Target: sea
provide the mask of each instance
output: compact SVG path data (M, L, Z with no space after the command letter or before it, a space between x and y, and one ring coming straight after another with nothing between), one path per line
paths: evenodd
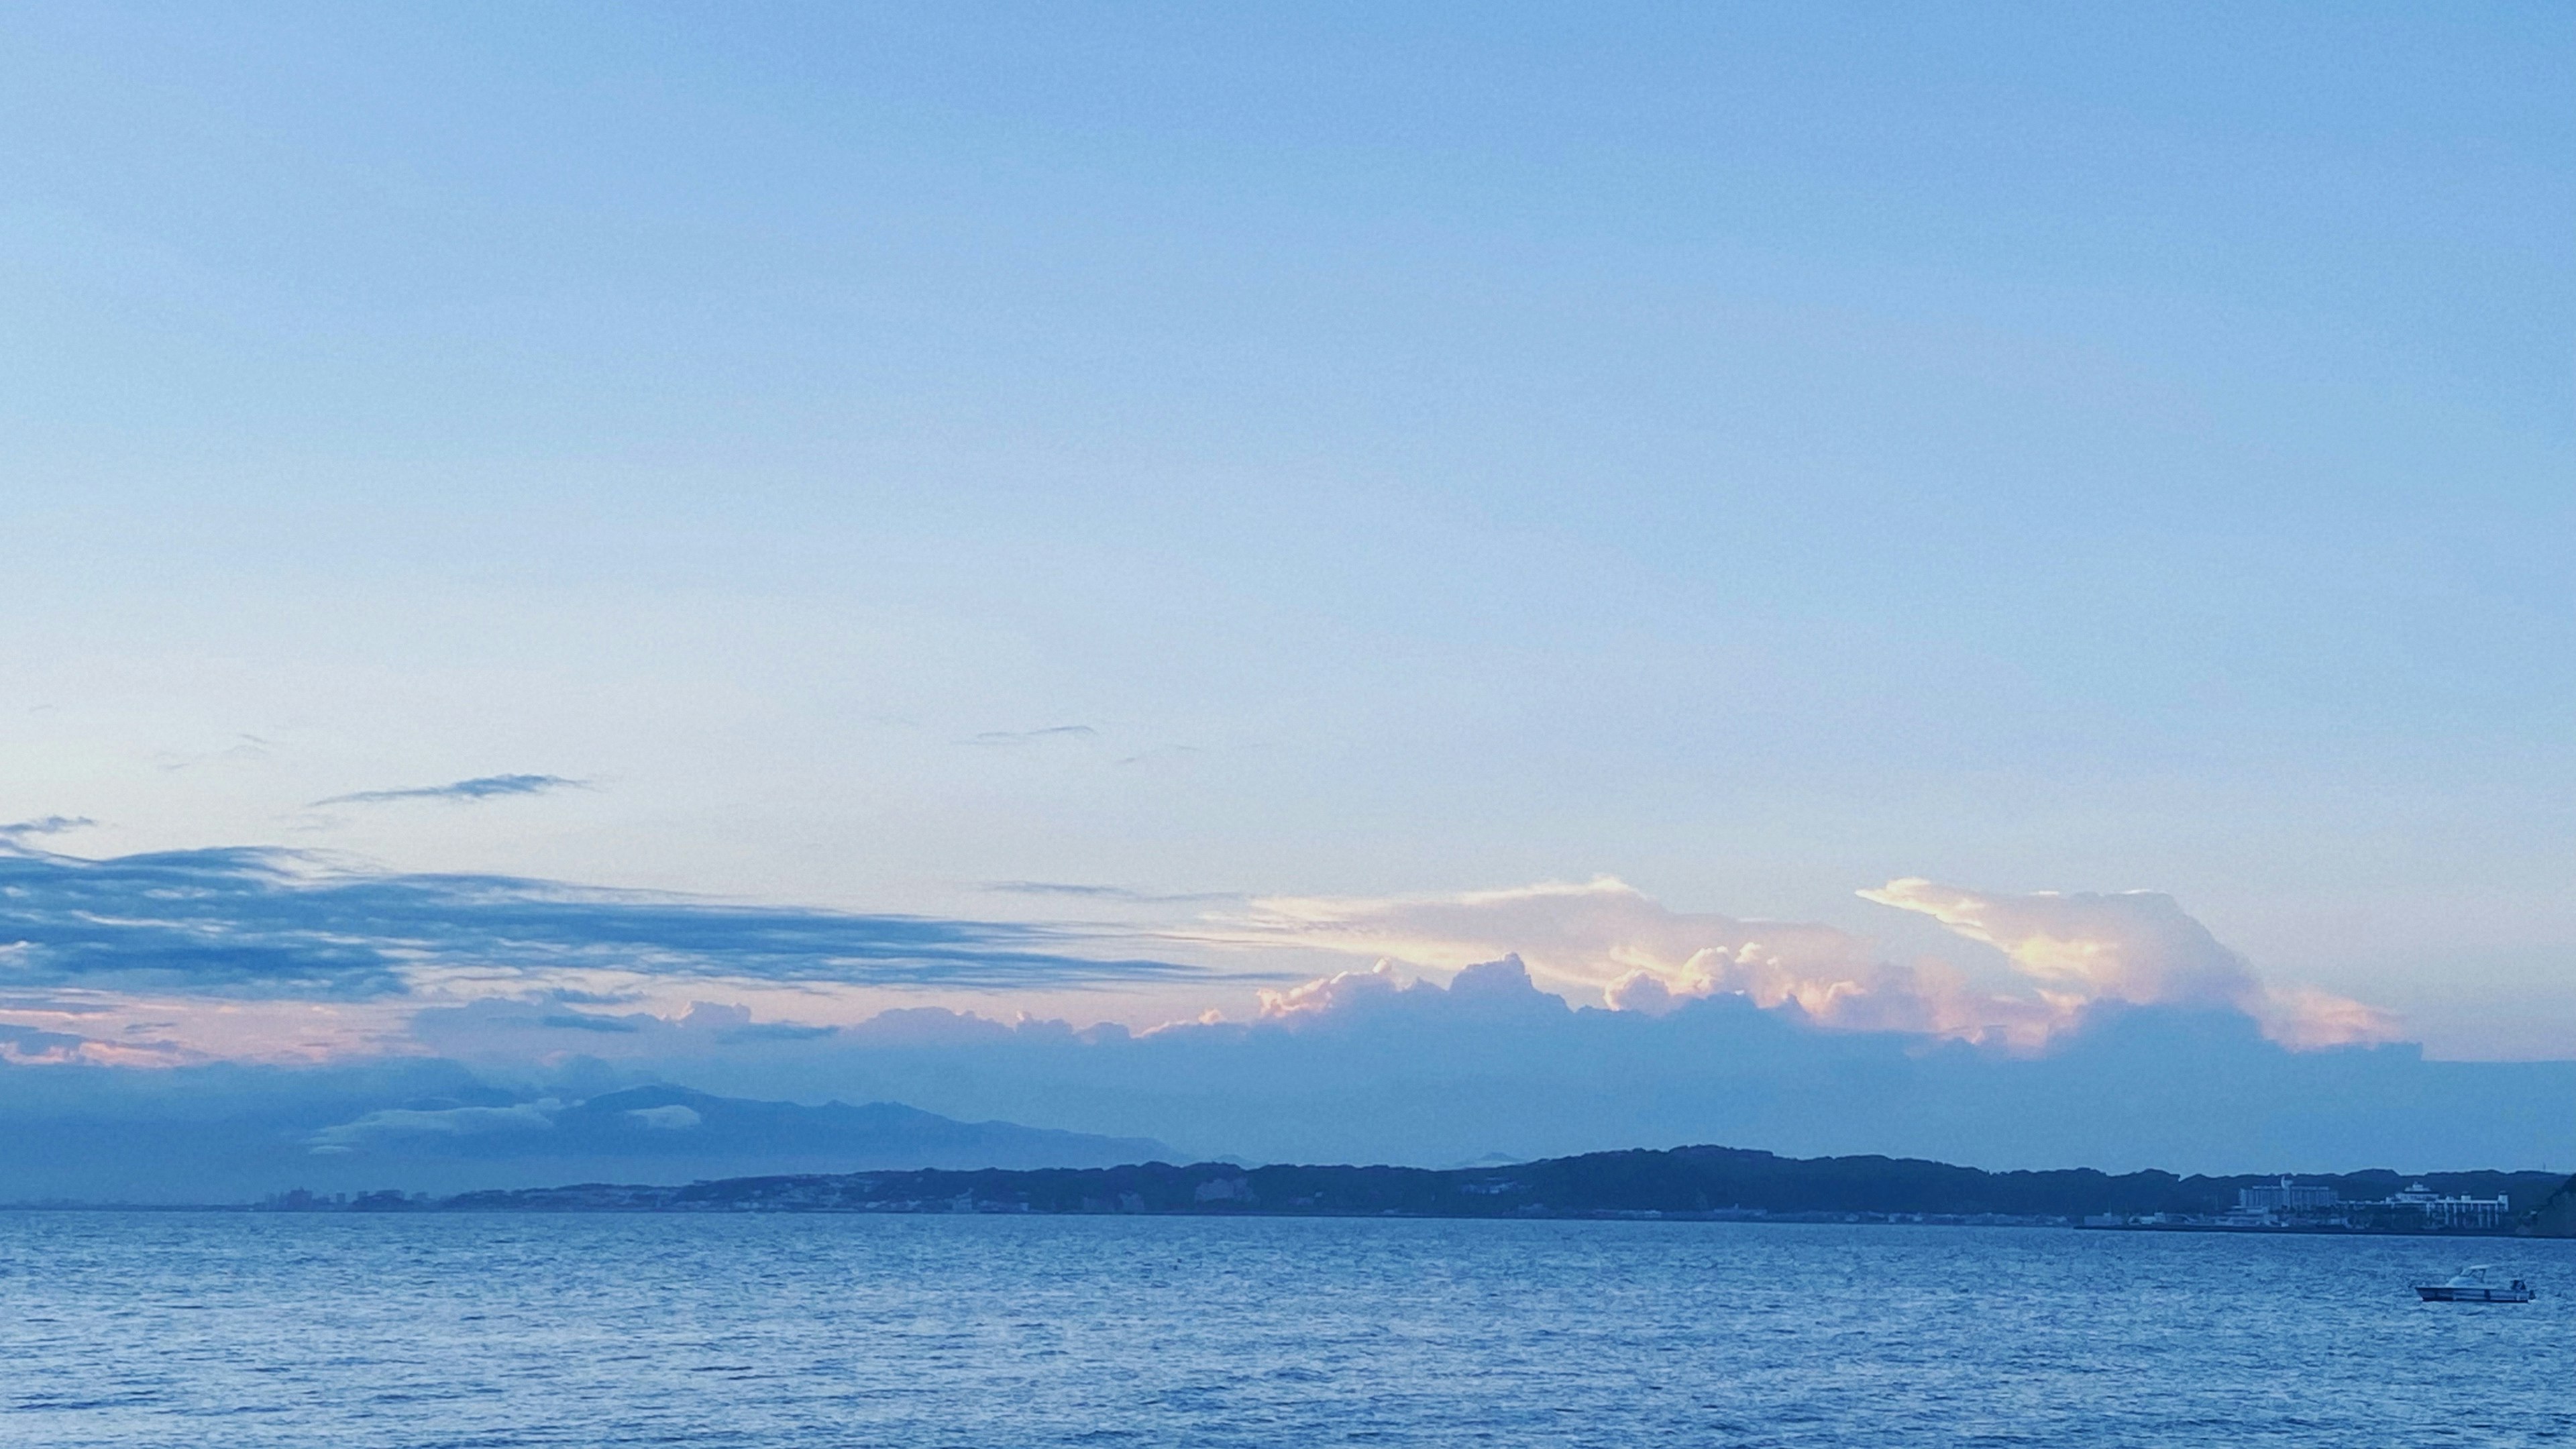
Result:
M55 1449L140 1446L476 1446L1277 1446L2533 1445L2576 1442L2576 1243L1726 1222L924 1216L114 1213L0 1211L0 1443ZM2424 1305L2408 1287L2474 1259L2536 1282L2528 1305Z

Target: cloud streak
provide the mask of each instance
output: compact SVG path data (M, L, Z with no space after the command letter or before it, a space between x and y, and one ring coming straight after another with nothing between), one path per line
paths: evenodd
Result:
M0 848L0 986L277 1000L360 1001L401 997L426 973L453 970L534 978L569 971L614 971L650 977L981 989L1070 988L1197 977L1202 968L1158 960L1100 959L1078 953L1087 934L1069 927L743 905L496 875L387 874L334 869L307 853L253 848L206 849L89 860L19 847Z
M308 1139L311 1152L325 1155L355 1152L381 1139L423 1135L455 1137L551 1131L555 1125L552 1113L561 1105L551 1099L502 1107L472 1106L430 1109L382 1109L365 1114L354 1121L323 1128Z
M311 808L353 804L375 804L419 800L437 800L466 803L504 797L535 795L563 789L588 788L585 781L547 774L502 774L458 781L444 785L361 791L332 796L312 802Z
M1026 880L989 881L980 888L986 891L1001 894L1111 901L1132 904L1199 904L1242 901L1243 895L1226 892L1158 892L1117 885Z
M1053 739L1092 738L1100 733L1094 728L1083 724L1071 724L1020 731L1002 730L983 731L963 742L972 745L990 747L1005 747L1039 743Z
M97 822L87 817L68 817L60 815L49 815L42 817L0 825L0 840L15 841L67 832L72 830L94 827Z

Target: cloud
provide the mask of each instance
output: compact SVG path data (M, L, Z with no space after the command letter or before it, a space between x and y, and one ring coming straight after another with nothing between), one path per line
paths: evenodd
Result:
M1597 989L1638 968L1671 973L1694 954L1717 946L1736 952L1752 945L1815 969L1866 970L1870 959L1865 941L1825 925L1745 921L1716 914L1672 912L1634 888L1608 876L1581 883L1559 882L1441 896L1384 899L1267 897L1254 901L1252 913L1235 921L1242 941L1289 943L1381 955L1449 970L1517 951L1544 977Z
M210 1063L152 1072L0 1064L0 1135L9 1194L220 1198L293 1186L457 1188L511 1182L670 1180L748 1172L849 1170L884 1136L774 1131L789 1118L819 1129L901 1109L787 1108L783 1102L894 1101L971 1124L988 1120L1177 1144L1180 1160L1441 1163L1707 1141L1783 1152L1916 1154L1995 1168L2078 1165L2228 1171L2535 1166L2576 1153L2576 1063L2430 1063L2408 1045L2289 1052L2236 1009L2097 1002L2083 1027L2030 1056L1910 1032L1829 1030L1796 1009L1763 1009L1741 994L1678 998L1661 1014L1570 1005L1509 958L1464 968L1446 986L1391 966L1345 972L1281 992L1257 1019L1190 1022L1145 1032L1036 1019L1005 1021L932 1007L891 1010L826 1035L745 1039L742 1007L701 1003L675 1019L637 1013L632 1034L545 1027L546 1002L492 999L418 1012L437 1058L369 1059L292 1068ZM699 1113L701 1125L679 1131L636 1115L673 1105Z
M1866 900L1930 916L1963 937L1997 947L2023 973L2050 989L2083 997L2207 1006L2236 1003L2258 988L2251 967L2168 896L2155 893L1995 895L1906 877L1858 894Z
M554 1012L541 1018L541 1024L548 1027L620 1034L632 1034L642 1029L633 1022L622 1018L597 1016L578 1012Z
M256 736L244 734L236 736L235 743L221 750L191 754L164 753L156 757L162 770L172 772L186 770L209 764L223 764L267 759L271 752L271 742Z
M425 973L448 970L495 975L542 987L549 972L608 971L651 977L982 989L1065 988L1199 977L1201 968L1158 960L1097 958L1075 953L1088 935L1070 927L728 904L687 897L595 889L509 876L394 874L335 869L306 852L222 848L93 859L0 847L0 988L62 988L244 998L354 1001L399 998Z
M70 1062L87 1059L85 1049L97 1044L92 1039L84 1035L19 1024L0 1023L0 1061L22 1064Z
M628 1109L624 1115L653 1130L687 1130L701 1126L704 1121L702 1114L693 1107L675 1103L661 1106Z
M2258 1019L2272 1038L2294 1047L2393 1039L2396 1019L2376 1008L2310 987L2273 988L2260 981L2246 959L2220 942L2169 895L2151 892L1998 895L1906 877L1860 893L1865 899L1930 916L1963 937L1994 946L2051 1001L2082 1005L2098 1001L2232 1008Z
M26 956L25 946L0 951L0 1063L166 1068L220 1059L309 1062L337 1056L375 1056L418 1051L408 1041L397 1009L370 1011L305 1000L247 1000L237 996L188 1001L169 996L149 997L72 986L48 990L6 989L26 973L10 970L11 961Z
M1188 760L1205 753L1200 747L1183 744L1167 744L1115 760L1115 765L1123 767L1154 764L1163 762Z
M362 791L332 796L312 802L313 808L346 804L370 804L429 799L457 802L472 802L501 797L541 794L557 790L589 788L586 781L546 774L505 774L463 780L444 785Z
M1485 1015L1562 1015L1567 1007L1561 999L1539 990L1518 955L1472 965L1457 972L1445 986L1425 981L1405 982L1390 962L1381 961L1368 971L1339 973L1282 991L1260 990L1259 1022L1290 1027L1328 1027L1357 1019L1436 1014L1452 1018L1471 1013Z
M551 1131L560 1102L546 1100L500 1107L470 1106L439 1109L387 1109L370 1112L351 1122L322 1128L308 1139L310 1151L319 1155L355 1152L383 1139L410 1136L457 1137Z
M0 825L0 840L15 841L33 837L52 835L76 829L95 827L96 822L86 817L68 817L60 815L50 815L33 819Z
M961 743L990 747L1006 747L1038 743L1053 739L1087 738L1096 737L1099 732L1090 725L1070 724L1021 731L997 730L979 732Z
M992 893L1105 900L1139 904L1199 904L1243 900L1239 893L1217 892L1170 893L1149 891L1114 885L1017 880L984 883L982 889Z
M1904 965L1882 961L1868 939L1828 926L1671 911L1632 887L1607 877L1436 897L1376 899L1269 898L1219 932L1232 941L1292 944L1371 954L1443 970L1515 952L1541 980L1623 1010L1662 1014L1689 1000L1730 994L1837 1029L1909 1032L2035 1050L2082 1026L2091 1008L2104 1003L2226 1008L2251 1014L2275 1040L2301 1048L2390 1039L2395 1023L2384 1012L2310 988L2273 989L2167 896L2150 894L1999 897L1903 879L1862 895L1872 901L1932 915L1966 938L1996 947L2032 987L2021 991L1982 990L1955 966L1935 961Z
M1605 877L1582 883L1557 882L1437 897L1378 899L1264 898L1234 923L1236 942L1294 944L1382 956L1443 970L1511 954L1545 982L1629 1010L1660 1011L1681 999L1720 994L1743 994L1764 1008L1795 1007L1819 1022L1856 1029L1908 1030L1973 1037L2005 1023L1959 1012L1921 971L1880 963L1866 940L1829 926L1674 912L1621 881Z
M1538 987L1525 963L1508 958L1469 965L1444 985L1385 963L1273 992L1253 1020L1192 1021L1143 1032L1032 1019L1003 1021L936 1008L893 1010L810 1041L736 1041L740 1010L700 1007L677 1019L645 1017L642 1033L584 1040L618 1069L731 1096L878 1098L966 1119L993 1117L1089 1132L1161 1138L1194 1153L1266 1161L1434 1163L1707 1141L1805 1155L1864 1152L1923 1155L1987 1166L2159 1166L2179 1170L2306 1170L2367 1165L2520 1166L2567 1159L2576 1130L2563 1105L2576 1090L2576 1063L2431 1063L2407 1045L2292 1052L2235 1008L2095 1002L2082 1025L2028 1054L1908 1031L1832 1030L1797 1008L1764 1009L1743 995L1680 996L1661 1014L1573 1005ZM434 1014L433 1045L499 1067L573 1035L533 1029L541 1007L487 1000Z
M842 1030L837 1026L783 1022L746 1023L727 1032L725 1038L729 1042L764 1041L804 1041L833 1037Z

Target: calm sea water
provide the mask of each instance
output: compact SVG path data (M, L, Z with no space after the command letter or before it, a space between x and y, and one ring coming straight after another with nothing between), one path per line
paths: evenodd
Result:
M0 1443L36 1446L269 1446L1836 1445L2516 1445L2576 1442L2576 1243L2113 1234L2047 1230L1712 1224L938 1217L307 1216L0 1212ZM2405 1285L2470 1253L2539 1281L2538 1303L2495 1307L2419 1305Z

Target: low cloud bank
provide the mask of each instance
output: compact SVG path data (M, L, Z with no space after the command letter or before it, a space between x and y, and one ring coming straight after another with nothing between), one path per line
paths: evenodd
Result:
M158 1072L0 1065L0 1173L25 1197L40 1183L143 1183L166 1196L211 1196L213 1183L291 1185L425 1188L583 1180L641 1170L707 1175L778 1170L846 1170L858 1161L839 1145L795 1153L699 1152L715 1128L752 1143L766 1130L684 1094L621 1101L614 1094L653 1080L736 1101L899 1103L968 1123L994 1119L1103 1137L1161 1139L1181 1158L1442 1165L1623 1147L1715 1143L1805 1156L1876 1152L1999 1168L2066 1166L2220 1172L2533 1167L2576 1160L2576 1063L2429 1063L2410 1045L2289 1051L2234 1008L2096 1002L2087 1026L2034 1055L1921 1034L1833 1029L1734 994L1682 999L1660 1014L1571 1006L1510 957L1465 968L1446 986L1385 967L1343 973L1277 994L1258 1020L1190 1022L1149 1032L906 1008L837 1029L755 1021L740 1007L703 1003L677 1016L496 998L417 1012L413 1033L438 1059L293 1069L206 1065Z
M2410 1044L2290 1050L2233 1007L2094 1002L2084 1027L2031 1054L1957 1038L1823 1027L1794 1005L1768 1009L1740 994L1682 998L1659 1014L1570 1005L1511 957L1463 968L1446 986L1380 964L1272 994L1257 1020L1187 1022L1148 1032L1038 1020L1007 1022L940 1009L900 1010L801 1040L763 1036L739 1009L703 1004L674 1019L629 1012L620 1033L549 1024L561 1011L498 1000L421 1013L415 1030L443 1055L495 1069L560 1052L729 1094L888 1098L958 1117L991 1116L1092 1132L1159 1137L1194 1155L1273 1161L1453 1164L1496 1154L1519 1158L1624 1147L1716 1142L1804 1156L1880 1152L1997 1168L2064 1166L2232 1171L2539 1166L2576 1160L2576 1063L2430 1063Z
M1832 927L1672 911L1623 882L1603 878L1433 898L1384 900L1268 898L1237 924L1245 938L1375 953L1439 970L1515 952L1545 981L1622 1010L1662 1015L1687 1001L1736 996L1767 1009L1794 1008L1806 1021L1843 1030L1909 1032L2033 1051L2076 1029L2101 1005L2162 1006L2243 1011L2274 1041L2301 1049L2393 1040L2397 1024L2386 1012L2311 987L2272 988L2169 896L2153 893L1996 895L1905 878L1860 894L1867 900L1930 916L1966 939L1995 947L2029 986L2020 992L1982 989L1946 963L1897 964L1881 960L1868 940ZM1266 1010L1287 1015L1303 1008L1304 995L1266 996Z

